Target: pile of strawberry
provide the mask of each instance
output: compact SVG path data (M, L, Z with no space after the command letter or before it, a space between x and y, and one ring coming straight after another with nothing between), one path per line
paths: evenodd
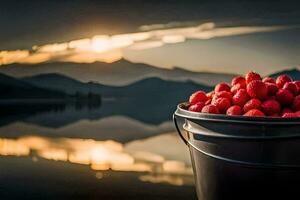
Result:
M189 111L207 113L233 115L237 115L261 117L265 116L276 117L300 117L300 81L293 81L292 78L287 75L281 75L276 78L276 80L270 77L262 79L260 75L254 72L250 72L245 77L241 76L238 76L232 79L231 86L226 83L220 83L215 86L214 90L206 94L204 91L197 91L190 96L188 109Z

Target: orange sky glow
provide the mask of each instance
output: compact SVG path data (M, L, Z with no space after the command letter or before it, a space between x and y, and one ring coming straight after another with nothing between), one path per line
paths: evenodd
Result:
M281 30L288 28L283 26L255 27L238 27L216 28L214 23L205 23L197 26L180 28L176 28L156 30L134 33L115 35L110 36L106 35L97 35L91 38L81 39L63 43L46 44L39 46L33 46L32 49L26 50L0 51L0 65L3 65L15 63L26 63L31 64L56 61L83 63L90 63L98 61L110 63L119 60L124 57L124 49L128 49L136 51L147 49L160 47L166 44L182 43L187 39L209 39L217 37L222 37L245 34L260 32L265 32Z

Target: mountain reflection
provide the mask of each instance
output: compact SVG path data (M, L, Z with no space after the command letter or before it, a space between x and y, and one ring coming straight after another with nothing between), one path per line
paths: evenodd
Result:
M168 133L142 140L137 140L124 144L111 140L99 141L91 139L52 138L37 136L23 136L16 139L4 138L0 138L0 156L29 156L33 157L35 161L39 158L56 161L60 161L84 165L89 165L92 170L99 171L104 171L108 170L125 172L127 171L140 173L139 180L154 183L166 183L174 185L189 185L193 184L192 171L189 160L185 160L187 151L183 144L181 144L175 134ZM161 147L161 143L168 143L172 151L168 151L165 146Z

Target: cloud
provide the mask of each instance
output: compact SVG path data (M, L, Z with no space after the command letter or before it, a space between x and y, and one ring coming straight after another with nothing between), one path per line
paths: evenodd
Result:
M209 39L217 37L223 37L261 32L268 32L286 29L292 27L282 26L255 26L225 27L216 28L214 23L206 23L192 26L191 23L184 23L174 22L165 25L161 24L143 26L139 29L144 31L142 32L122 34L108 36L110 35L97 35L91 38L88 38L61 43L48 44L39 46L35 46L28 50L0 51L0 65L4 65L14 63L38 63L58 61L65 62L88 63L99 61L110 63L122 59L124 52L123 50L128 49L137 51L147 49L160 47L166 44L173 44L185 42L188 39ZM183 27L178 27L178 26L186 25Z
M45 53L61 52L66 51L68 48L68 43L58 43L54 44L49 44L38 47L39 46L35 46L32 48L39 51L37 52L47 52Z
M217 28L210 30L198 32L194 32L185 36L188 38L193 39L209 39L217 37L223 37L239 35L246 34L262 32L270 32L282 30L289 28L285 26L272 26L268 27L250 26L245 26L243 27L235 27L221 28Z
M74 53L67 56L64 56L60 59L56 59L59 61L67 62L84 63L92 63L98 61L109 63L111 63L119 60L123 57L121 49L111 49L113 50L109 50L101 52L93 52L87 51L78 53Z
M154 40L152 41L147 41L136 43L130 46L130 49L133 50L142 50L151 48L155 48L160 47L164 45L164 42L159 40Z
M197 25L195 22L183 22L173 21L175 22L171 22L164 24L158 24L144 25L139 27L139 30L144 31L149 31L161 29L168 29L182 27L191 27ZM205 23L200 25L205 28L208 27L213 24L214 26L214 23Z
M27 50L16 50L14 51L0 51L0 65L4 65L13 63L22 61L24 59L28 57L29 57L29 51Z
M26 57L25 57L17 62L29 64L34 64L46 62L50 60L52 55L50 54L52 53L33 53L35 54L30 54Z
M168 36L163 36L162 38L162 42L167 44L168 43L178 43L183 42L185 41L185 37L181 35L166 35Z

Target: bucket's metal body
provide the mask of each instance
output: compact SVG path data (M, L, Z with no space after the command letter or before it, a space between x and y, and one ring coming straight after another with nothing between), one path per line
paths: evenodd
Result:
M216 115L190 112L184 109L184 104L180 104L174 114L174 121L177 129L184 142L189 146L194 171L197 194L199 200L203 200L266 199L300 199L300 118L289 119L285 118L253 118L238 116L234 116ZM186 130L185 138L181 133L176 120L178 117L186 119L182 129Z

